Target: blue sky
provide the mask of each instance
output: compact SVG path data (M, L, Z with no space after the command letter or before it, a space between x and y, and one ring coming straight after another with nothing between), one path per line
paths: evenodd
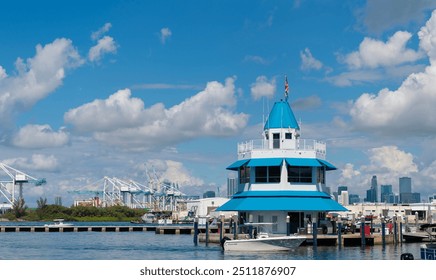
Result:
M391 184L398 193L398 177L412 176L413 191L421 192L424 197L436 193L436 157L433 152L436 147L436 64L436 3L429 1L386 0L382 1L298 1L37 1L11 1L4 3L0 13L0 23L8 28L0 28L0 161L36 177L47 179L47 184L39 187L27 185L24 192L27 203L31 205L40 197L47 197L51 204L55 196L61 196L67 206L74 197L68 191L82 188L106 176L146 182L146 170L154 169L164 178L179 183L185 193L196 194L219 189L224 193L228 172L225 168L236 159L237 142L260 138L263 118L274 103L283 97L284 77L288 77L290 88L289 100L296 116L301 122L302 138L317 139L327 142L327 159L339 169L328 174L327 183L334 191L340 185L348 185L350 192L364 196L373 175L377 175L379 184Z

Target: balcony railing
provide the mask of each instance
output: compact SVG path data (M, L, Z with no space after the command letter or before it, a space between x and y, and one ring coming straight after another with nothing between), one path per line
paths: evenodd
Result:
M317 140L309 139L297 139L294 146L288 147L284 145L279 149L285 150L308 151L315 151L317 154L324 155L326 154L326 143ZM247 153L254 151L267 150L271 150L278 149L277 145L271 145L270 149L270 141L274 140L255 139L257 140L251 140L244 142L238 143L238 154L242 154Z

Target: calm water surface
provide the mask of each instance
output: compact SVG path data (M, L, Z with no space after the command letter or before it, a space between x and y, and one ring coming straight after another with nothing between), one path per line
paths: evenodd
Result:
M153 232L70 232L60 233L54 232L50 233L42 232L5 232L0 234L0 259L11 260L130 260L245 260L257 260L261 259L274 260L330 260L334 259L341 260L399 260L402 253L412 253L415 259L419 259L419 243L405 243L401 245L389 245L385 246L351 247L321 246L317 248L310 246L300 247L293 251L284 253L253 253L247 254L223 252L219 244L211 244L207 246L203 243L194 246L192 235L160 235ZM5 223L0 223L0 225L8 225ZM83 223L79 225L87 225Z

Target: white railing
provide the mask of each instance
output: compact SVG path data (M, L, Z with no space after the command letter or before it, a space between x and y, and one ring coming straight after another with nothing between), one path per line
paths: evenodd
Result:
M312 151L314 151L318 154L325 155L326 153L326 143L317 140L309 139L297 139L295 147L282 147L279 149L286 150ZM253 151L264 150L271 150L274 148L270 148L270 144L269 140L259 139L251 140L239 143L238 144L238 154L248 153Z

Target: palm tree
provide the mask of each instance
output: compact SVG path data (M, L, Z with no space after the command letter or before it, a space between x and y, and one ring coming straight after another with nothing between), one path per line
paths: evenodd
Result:
M27 207L23 198L21 198L17 200L13 203L13 205L12 209L16 218L19 218L25 215L27 208Z
M46 207L47 205L47 198L44 198L40 197L37 201L37 207L38 209L42 209Z

